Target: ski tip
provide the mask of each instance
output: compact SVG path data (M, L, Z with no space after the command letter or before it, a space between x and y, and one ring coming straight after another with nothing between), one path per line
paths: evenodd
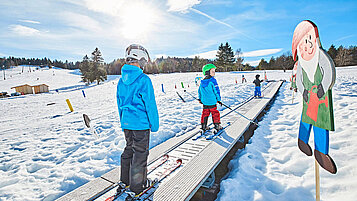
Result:
M108 198L104 201L113 201L114 200L114 196L112 196Z
M176 162L181 164L182 163L182 159L177 159L177 161Z

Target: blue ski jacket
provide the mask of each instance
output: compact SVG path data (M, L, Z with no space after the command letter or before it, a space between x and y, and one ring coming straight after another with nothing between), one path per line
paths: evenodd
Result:
M199 88L198 91L199 98L203 104L204 105L214 105L218 102L216 101L221 101L220 90L217 82L215 78L213 77L209 78L211 79L205 79L201 80L201 83Z
M125 64L122 68L121 71L122 76L119 81L117 87L117 102L119 113L121 125L122 129L136 130L140 130L151 129L152 133L158 131L159 127L159 117L152 83L150 79L139 67Z

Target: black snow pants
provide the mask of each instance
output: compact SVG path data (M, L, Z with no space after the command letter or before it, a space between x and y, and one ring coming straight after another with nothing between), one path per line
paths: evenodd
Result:
M145 130L130 130L124 129L124 131L126 142L126 146L121 156L121 176L120 180L126 184L126 185L130 185L130 190L136 193L140 193L143 189L144 184L147 179L147 162L149 151L149 141L150 131L149 129Z

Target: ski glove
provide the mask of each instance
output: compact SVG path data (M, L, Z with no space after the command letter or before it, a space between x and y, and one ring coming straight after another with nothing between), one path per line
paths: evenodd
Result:
M318 92L317 90L317 95L319 99L323 97L325 93L323 89L322 84L320 84L317 86Z
M221 101L216 101L220 104L221 107L223 104Z
M200 104L203 104L199 98L198 100Z
M304 88L303 97L304 100L307 104L308 100L308 96L309 92L305 89Z

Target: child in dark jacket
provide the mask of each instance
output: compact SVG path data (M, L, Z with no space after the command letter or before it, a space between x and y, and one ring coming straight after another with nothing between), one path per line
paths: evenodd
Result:
M222 105L219 87L215 78L214 79L215 73L215 71L216 67L212 64L208 64L204 66L202 70L205 77L201 82L198 92L199 97L199 101L203 104L203 109L201 119L201 128L203 132L209 129L207 126L208 117L212 112L212 118L214 125L214 126L217 131L222 129L222 126L220 124L220 114L217 108L216 104L217 102Z
M253 82L255 84L255 88L254 97L261 97L261 82L262 82L264 81L259 79L260 75L258 74L257 73L256 78Z

